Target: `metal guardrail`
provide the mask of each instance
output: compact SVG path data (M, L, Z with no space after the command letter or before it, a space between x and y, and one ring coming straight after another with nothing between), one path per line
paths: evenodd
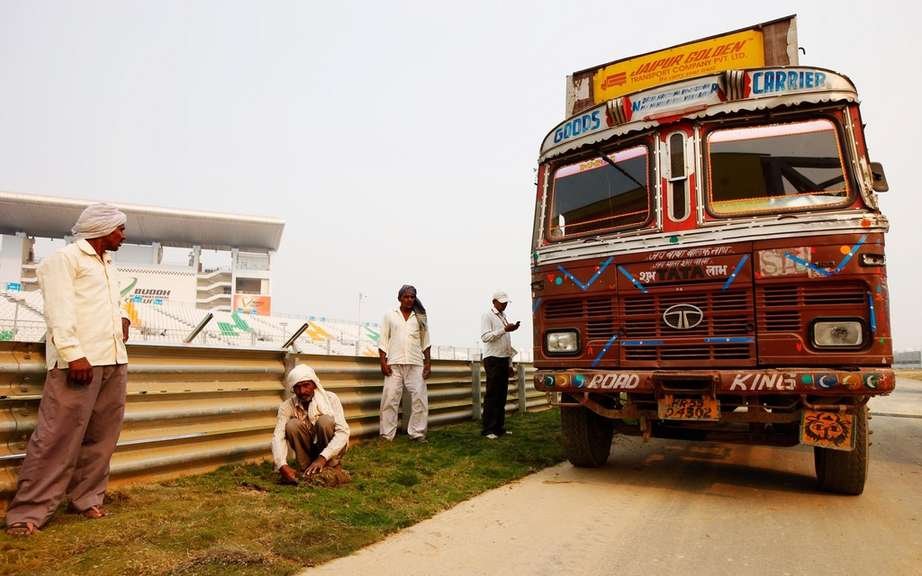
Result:
M271 350L218 347L129 344L129 370L125 421L111 465L113 486L124 483L142 483L207 471L228 463L268 458L277 409L283 397L282 378L295 361L312 364L328 390L334 391L342 400L354 439L377 435L382 379L376 358L316 355L293 355ZM44 345L32 343L0 342L0 498L9 497L15 488L16 476L35 422L45 374ZM433 360L433 375L427 382L432 427L480 417L471 399L482 396L472 382L485 381L479 362ZM547 407L544 394L533 389L530 366L522 365L510 388L507 411L539 410Z

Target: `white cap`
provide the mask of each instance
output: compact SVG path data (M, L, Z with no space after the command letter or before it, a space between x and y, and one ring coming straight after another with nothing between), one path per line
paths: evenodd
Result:
M502 291L497 291L493 293L492 299L497 301L501 303L506 303L511 302L506 292Z

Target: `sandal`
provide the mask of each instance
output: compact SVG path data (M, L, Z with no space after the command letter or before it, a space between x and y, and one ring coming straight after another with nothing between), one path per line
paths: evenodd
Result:
M89 519L99 519L108 515L102 508L103 507L96 505L98 506L93 506L81 512L83 516Z
M7 526L6 533L11 536L27 537L35 534L39 532L38 526L31 522L17 522Z

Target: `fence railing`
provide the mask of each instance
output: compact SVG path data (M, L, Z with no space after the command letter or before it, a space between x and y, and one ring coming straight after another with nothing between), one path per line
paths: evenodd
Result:
M312 364L326 388L336 393L342 401L353 439L376 435L383 378L376 358L318 355L292 355L275 350L134 344L129 346L129 371L125 420L111 466L113 483L140 483L207 471L227 463L268 458L278 405L283 398L282 381L287 369L297 362ZM34 429L45 373L44 347L39 344L0 342L0 498L11 495L30 435ZM430 427L480 418L480 382L485 381L479 361L434 360L432 377L427 381L430 407ZM507 412L546 409L545 395L533 389L530 366L521 364L507 401Z

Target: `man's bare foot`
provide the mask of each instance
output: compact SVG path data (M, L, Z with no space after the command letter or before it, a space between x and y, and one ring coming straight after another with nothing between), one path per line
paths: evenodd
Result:
M31 536L39 532L39 530L35 524L31 522L17 522L7 526L6 533L11 536L26 537Z
M83 516L89 519L99 519L107 516L107 513L103 510L101 506L93 506L81 512Z

